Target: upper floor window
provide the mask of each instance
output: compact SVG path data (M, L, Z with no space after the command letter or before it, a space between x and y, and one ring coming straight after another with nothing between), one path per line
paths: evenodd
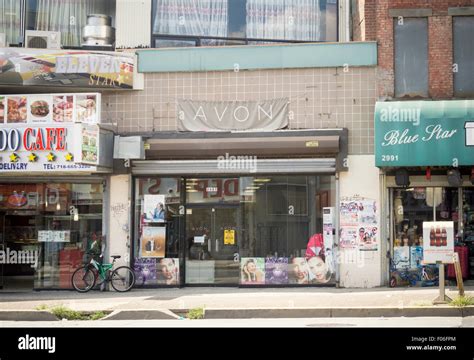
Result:
M0 33L5 34L7 44L17 44L21 42L21 35L20 31L21 27L21 8L22 2L17 0L5 0L0 2Z
M94 14L101 14L113 16L115 12L115 0L4 0L0 2L0 33L5 33L8 44L18 45L24 42L23 34L23 30L57 31L61 33L61 46L66 47L79 47L83 41L82 36L82 29L86 25L87 15Z
M170 0L154 0L153 7L152 31L156 41L155 46L161 44L162 38L182 39L192 37L197 37L200 45L216 45L227 44L231 41L240 41L244 43L251 41L337 41L337 0Z
M115 0L28 0L27 30L59 31L61 34L61 45L64 47L79 47L83 41L82 36L82 28L86 25L87 15L96 14L113 15L115 6Z
M395 88L395 97L428 97L428 22L426 18L404 18L402 19L394 19L394 26Z
M454 73L454 95L458 97L470 97L474 96L474 22L474 17L470 16L463 16L461 17L453 17L453 55L454 65L453 69Z

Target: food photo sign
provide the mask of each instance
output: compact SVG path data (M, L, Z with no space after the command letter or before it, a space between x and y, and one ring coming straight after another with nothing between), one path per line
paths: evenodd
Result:
M64 172L76 171L95 172L99 164L100 134L100 111L101 95L97 93L81 93L79 94L42 94L20 95L0 95L0 171L29 172L59 171Z
M0 96L0 123L12 124L25 123L81 123L96 124L100 123L100 114L101 94L97 93L86 93L82 94L45 94L23 95L8 95Z

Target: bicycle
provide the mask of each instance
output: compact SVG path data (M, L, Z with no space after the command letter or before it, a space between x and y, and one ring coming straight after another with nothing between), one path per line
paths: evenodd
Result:
M421 280L418 274L412 270L407 267L399 268L395 267L401 262L399 261L396 262L392 259L390 262L390 276L389 287L395 287L399 285L398 279L404 282L408 282L412 286L416 286L419 280Z
M88 292L96 285L102 285L108 282L110 282L113 288L118 292L128 292L135 284L135 275L133 270L127 266L121 266L115 269L113 269L116 259L120 259L121 256L116 255L110 257L114 260L110 263L102 264L95 260L93 256L88 264L75 270L71 278L72 285L75 290L82 293Z

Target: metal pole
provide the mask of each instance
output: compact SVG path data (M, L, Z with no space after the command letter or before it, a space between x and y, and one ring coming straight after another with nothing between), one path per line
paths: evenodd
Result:
M444 304L448 303L452 301L452 299L448 297L445 293L445 275L444 264L438 260L437 265L438 263L439 273L439 295L436 299L432 300L434 305L440 304Z

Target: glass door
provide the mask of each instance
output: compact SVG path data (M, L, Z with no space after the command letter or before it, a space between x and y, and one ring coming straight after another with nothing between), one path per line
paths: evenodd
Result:
M186 265L186 284L203 284L238 285L239 279L239 257L238 253L239 223L239 206L218 207L205 205L207 206L187 207L186 224L186 236L187 242Z

